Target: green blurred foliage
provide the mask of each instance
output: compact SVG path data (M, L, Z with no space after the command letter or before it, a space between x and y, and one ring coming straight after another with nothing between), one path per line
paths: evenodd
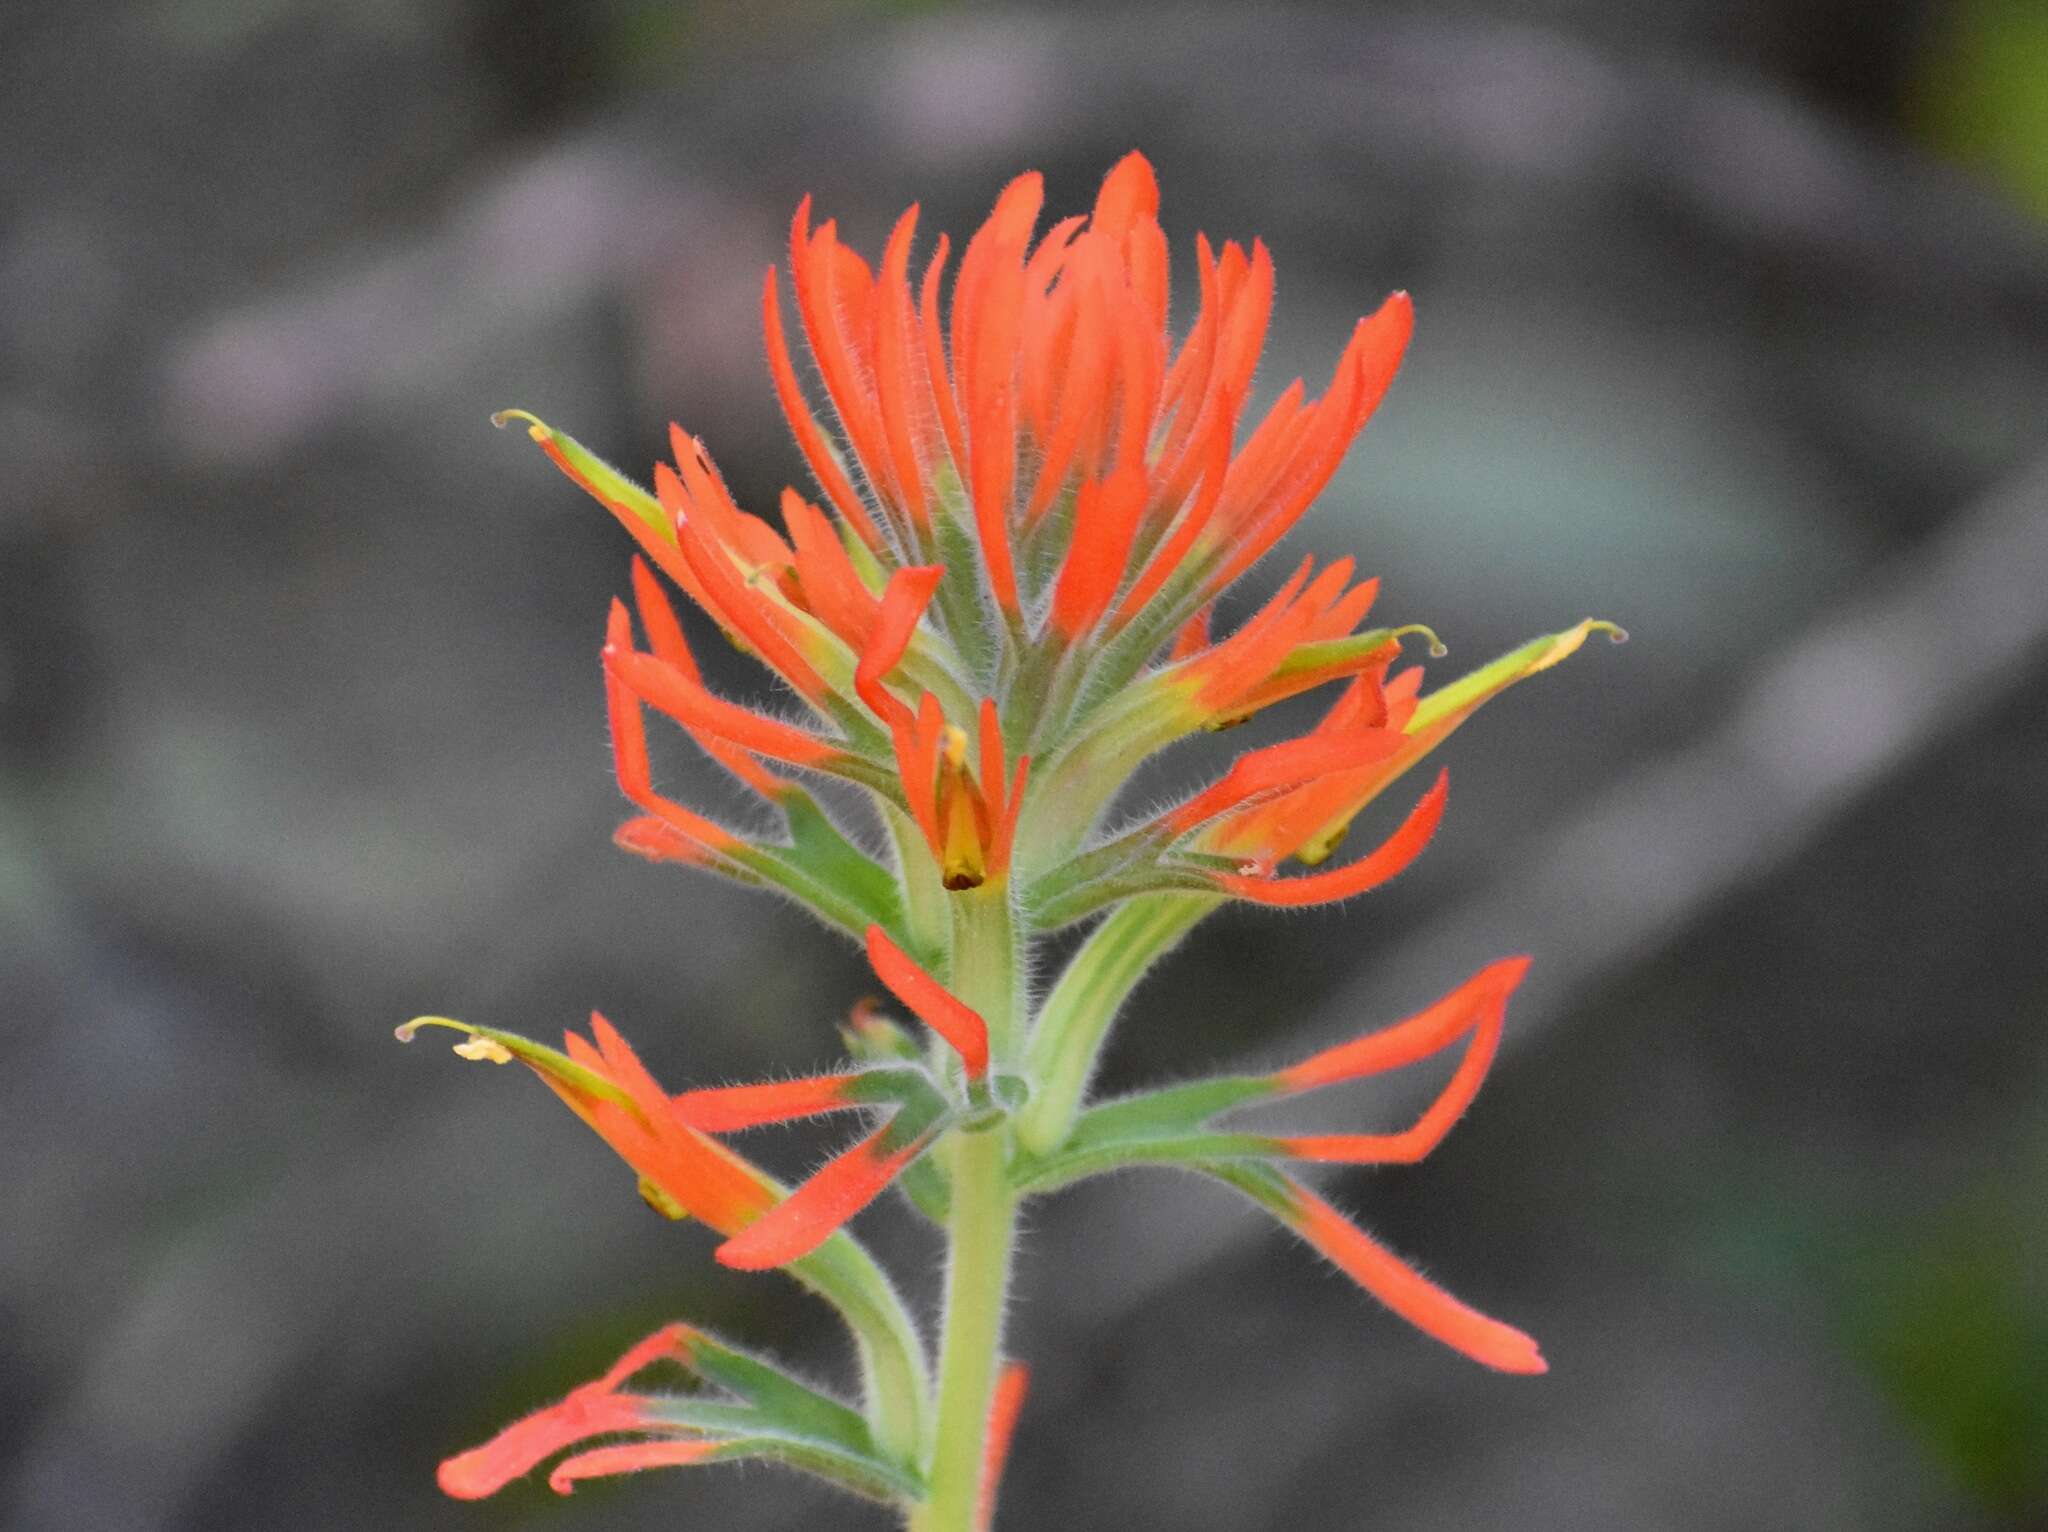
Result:
M1944 28L1929 52L1917 94L1917 115L1923 135L1945 155L1987 172L2034 214L2048 219L2048 5L2039 0L1964 0L1951 8Z
M2048 1287L2048 1210L2039 1193L2048 1169L2048 1129L2026 1152L1987 1174L1971 1192L1899 1222L1873 1230L1863 1251L1842 1265L1841 1320L1853 1352L1945 1467L1990 1509L2016 1516L2048 1510Z

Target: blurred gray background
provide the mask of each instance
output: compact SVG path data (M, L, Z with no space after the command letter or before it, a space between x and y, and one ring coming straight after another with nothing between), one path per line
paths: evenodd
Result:
M1451 744L1452 812L1429 857L1394 887L1333 912L1221 917L1143 991L1114 1048L1115 1086L1288 1054L1406 1013L1502 952L1535 953L1502 1064L1469 1120L1424 1167L1333 1178L1333 1195L1461 1294L1538 1334L1556 1370L1542 1382L1495 1378L1412 1333L1218 1188L1134 1173L1039 1206L1016 1307L1015 1348L1036 1368L1001 1525L1019 1529L2012 1529L2048 1527L2048 701L2048 13L2037 0L1549 0L1347 10L411 0L9 6L0 59L0 1381L0 1523L21 1529L883 1527L883 1518L788 1477L725 1469L454 1505L432 1489L433 1463L586 1376L653 1323L686 1315L841 1380L847 1363L826 1316L785 1283L716 1269L705 1236L651 1217L611 1155L530 1081L391 1042L393 1023L430 1009L546 1035L602 1006L674 1086L820 1066L866 976L854 954L776 904L617 853L596 653L625 540L491 410L526 405L644 474L672 417L702 435L755 506L799 474L759 356L757 286L804 191L870 251L908 201L958 237L1017 169L1042 168L1064 213L1133 145L1159 165L1171 238L1265 236L1281 281L1265 384L1326 375L1350 320L1399 285L1417 295L1417 341L1391 398L1294 544L1383 574L1382 612L1439 627L1459 668L1591 612L1635 631L1510 694ZM925 1297L935 1243L906 1213L877 1208L861 1227ZM1354 1123L1411 1110L1427 1078L1334 1104ZM731 806L711 770L675 751L668 780ZM788 1134L760 1152L794 1171L826 1142Z

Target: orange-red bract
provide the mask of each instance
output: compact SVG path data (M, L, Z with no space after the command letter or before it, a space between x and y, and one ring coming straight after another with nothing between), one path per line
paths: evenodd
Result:
M867 952L877 976L910 1010L934 1030L959 1054L970 1079L986 1074L989 1062L989 1042L985 1019L952 994L898 946L878 924L867 931Z
M443 1491L456 1499L486 1498L558 1451L594 1437L624 1432L661 1432L669 1429L651 1411L653 1400L619 1390L632 1376L661 1361L689 1363L693 1330L673 1323L635 1344L600 1377L573 1390L562 1399L511 1424L487 1442L443 1461L436 1476ZM616 1466L602 1467L583 1459L580 1468L550 1482L566 1494L570 1480L597 1472L620 1472L650 1464L631 1455L658 1445L674 1448L686 1445L670 1439L661 1443L642 1443L620 1450L627 1455L603 1460ZM572 1458L556 1474L580 1460Z

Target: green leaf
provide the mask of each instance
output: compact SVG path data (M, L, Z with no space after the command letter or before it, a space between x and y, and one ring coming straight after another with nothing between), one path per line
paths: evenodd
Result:
M799 788L785 793L780 801L792 840L782 855L866 917L857 930L863 934L867 924L879 923L893 930L901 929L903 916L899 886L893 874L847 838L809 794Z
M1027 1075L1035 1084L1035 1095L1017 1116L1019 1143L1027 1152L1044 1155L1065 1143L1114 1018L1138 982L1192 927L1222 902L1211 894L1134 900L1113 911L1087 938L1044 1002L1029 1044Z
M1029 882L1021 902L1038 932L1051 932L1128 894L1127 884L1156 865L1158 855L1170 845L1173 838L1153 819L1146 819L1100 844L1053 865Z
M768 1416L746 1408L678 1400L662 1402L650 1412L659 1420L718 1438L715 1447L701 1463L765 1460L803 1471L860 1497L899 1507L916 1504L924 1495L923 1481L908 1469L871 1453L850 1450L837 1442L776 1428Z
M689 1368L706 1380L745 1400L757 1418L751 1423L830 1443L852 1454L871 1455L875 1448L868 1424L858 1411L780 1369L776 1365L701 1332L691 1332Z
M1119 875L1100 878L1071 889L1034 910L1035 929L1048 933L1083 919L1108 906L1155 895L1215 896L1219 877L1243 870L1239 859L1185 851L1165 860L1129 869Z
M1255 1203L1293 1229L1298 1223L1298 1208L1294 1187L1285 1174L1269 1164L1253 1159L1236 1159L1189 1166L1240 1191Z
M1073 1143L1042 1160L1025 1163L1012 1180L1018 1190L1042 1194L1095 1175L1142 1165L1164 1165L1208 1171L1219 1161L1249 1160L1286 1154L1285 1147L1265 1135L1209 1132L1145 1133Z
M1272 679L1278 681L1328 671L1341 671L1344 667L1370 661L1398 639L1411 634L1425 635L1431 642L1431 653L1439 656L1447 652L1433 630L1419 624L1393 629L1372 629L1339 638L1302 644L1292 649L1275 668Z
M1279 1094L1271 1079L1265 1076L1228 1076L1200 1080L1118 1099L1092 1108L1081 1116L1067 1140L1067 1147L1083 1147L1149 1135L1179 1133L1198 1129L1225 1112Z
M1410 736L1433 735L1431 745L1452 730L1483 703L1516 682L1554 666L1577 651L1593 631L1606 632L1616 644L1627 640L1625 631L1609 621L1587 618L1565 632L1539 637L1422 698L1404 730Z
M927 1154L919 1157L898 1175L896 1187L920 1214L937 1227L946 1228L951 1208L951 1182L938 1156Z
M491 415L492 424L502 429L515 419L526 424L529 436L555 456L562 467L590 493L618 513L640 520L658 539L674 545L676 533L658 499L576 441L523 409L506 409Z
M903 1065L889 1064L864 1070L855 1075L846 1099L866 1105L901 1105L904 1109L929 1116L948 1110L950 1103L922 1062L913 1061ZM921 1060L923 1054L917 1053L913 1060Z
M866 1411L880 1455L903 1466L912 1463L923 1439L930 1404L927 1359L922 1339L893 1283L865 1247L842 1229L817 1249L784 1269L837 1309L855 1337L868 1387Z

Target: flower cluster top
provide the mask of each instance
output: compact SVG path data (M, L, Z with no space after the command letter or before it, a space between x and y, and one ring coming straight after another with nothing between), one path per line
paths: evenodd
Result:
M944 1142L996 1132L1006 1196L1022 1196L1128 1163L1178 1164L1243 1191L1427 1333L1498 1369L1542 1371L1535 1343L1430 1285L1285 1172L1279 1162L1407 1163L1430 1151L1478 1091L1526 960L1497 961L1412 1018L1286 1068L1092 1103L1093 1068L1116 1010L1150 964L1228 899L1291 907L1345 899L1386 882L1420 854L1444 812L1441 774L1372 851L1336 855L1354 818L1492 696L1575 652L1602 623L1586 620L1429 692L1402 641L1428 628L1367 626L1377 588L1346 560L1300 562L1256 611L1221 634L1211 627L1218 600L1272 551L1328 484L1394 377L1413 326L1410 300L1398 292L1355 325L1319 393L1295 380L1254 410L1254 379L1274 299L1274 266L1263 244L1196 242L1193 319L1172 339L1168 252L1153 169L1134 152L1108 173L1090 212L1040 228L1042 179L1018 176L953 262L944 236L913 274L918 209L904 213L872 268L803 203L791 228L788 289L771 268L761 301L769 372L816 491L784 490L775 522L739 508L702 443L677 429L648 491L530 414L507 412L633 535L632 605L613 603L602 653L617 779L639 813L617 832L627 849L780 891L863 944L880 982L931 1034L926 1043L869 1007L845 1029L853 1067L797 1080L666 1094L602 1017L561 1051L464 1023L466 1055L528 1064L631 1165L654 1206L719 1230L725 1265L786 1268L840 1306L861 1337L871 1396L865 1414L819 1397L683 1326L661 1332L596 1383L443 1467L451 1494L482 1494L568 1444L622 1430L651 1439L589 1451L556 1470L559 1488L592 1472L777 1454L866 1493L920 1503L930 1400L923 1347L887 1284L843 1226L891 1183L944 1223L951 1193ZM1273 1136L1217 1126L1227 1112L1400 1066L1454 1047L1461 1063L1424 1117L1403 1133ZM1319 721L1300 737L1249 751L1183 802L1136 813L1120 800L1136 769L1173 744L1323 686L1334 693ZM769 810L767 833L716 821L658 791L645 731L648 708L672 720ZM797 1188L787 1190L724 1144L723 1134L836 1110L870 1114L872 1130ZM709 690L660 575L788 689L779 706L746 706ZM652 1362L678 1363L726 1388L758 1421L619 1390ZM1039 937L1096 916L1095 929L1043 994L1028 985ZM875 822L847 827L804 785L825 776L863 790ZM813 387L792 354L800 329Z

